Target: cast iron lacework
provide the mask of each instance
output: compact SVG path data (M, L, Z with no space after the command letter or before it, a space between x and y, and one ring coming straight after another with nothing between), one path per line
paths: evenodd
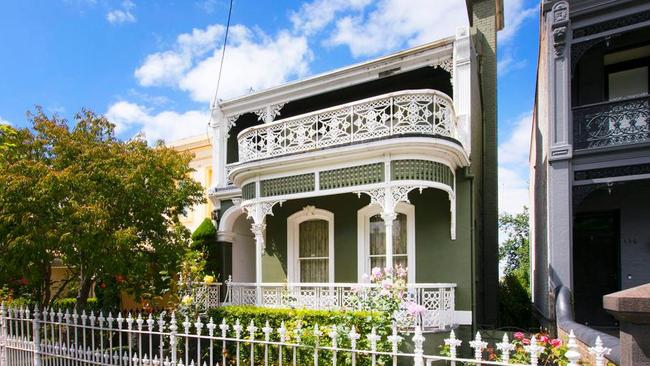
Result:
M256 194L255 189L255 182L250 182L252 183L245 184L242 188L242 198L246 200L255 198Z
M592 25L575 29L573 31L573 38L579 38L604 32L610 30L644 22L650 20L650 11L646 11L638 13L606 21Z
M624 145L650 141L650 98L647 94L643 96L619 101L609 102L583 107L575 108L573 112L574 136L574 146L575 150Z
M315 184L314 173L305 174L285 177L271 179L260 181L261 196L265 197L282 195L313 191L315 188Z
M452 187L454 186L454 175L450 168L442 163L424 160L408 159L410 160L397 160L391 162L391 170L392 180L424 180L442 183Z
M603 168L579 171L574 172L574 176L576 181L602 178L626 176L648 174L650 174L650 164L640 164L638 165L632 165L612 167Z
M243 162L324 148L380 138L405 134L418 134L434 136L441 136L458 139L457 129L452 100L443 93L432 90L399 92L367 99L332 108L326 109L257 126L245 130L238 136L239 150L239 159Z
M320 181L320 189L324 190L338 188L369 184L384 182L384 163L373 163L375 164L370 164L345 168L330 170L321 172L319 177Z

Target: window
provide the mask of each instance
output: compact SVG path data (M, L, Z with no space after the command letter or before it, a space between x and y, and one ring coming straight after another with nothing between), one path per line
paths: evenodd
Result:
M381 216L381 209L375 205L370 205L358 210L358 278L361 282L363 274L369 274L372 268L377 267L384 268L386 264L386 244L385 239L386 229L385 224ZM408 268L408 282L415 282L415 206L400 201L396 208L397 215L393 223L393 264Z
M334 216L331 212L306 205L302 210L295 213L287 219L287 277L289 282L315 283L334 282L334 246L333 242L334 230Z
M369 249L368 264L367 268L372 268L377 267L384 268L386 264L386 244L385 240L386 228L384 221L379 213L369 218ZM408 268L407 246L407 219L406 214L398 213L396 218L393 222L393 262L395 266L400 265L405 268Z
M650 46L645 46L611 53L604 55L604 61L606 73L606 90L609 101L632 96L648 94L649 89L650 75L649 71L650 65Z
M328 250L328 223L326 220L317 219L305 221L299 224L298 257L298 269L300 282L314 283L315 282L328 282L329 255Z

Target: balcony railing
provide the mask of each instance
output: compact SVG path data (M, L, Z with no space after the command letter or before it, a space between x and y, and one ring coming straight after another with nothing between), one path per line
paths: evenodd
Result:
M379 286L375 284L341 283L261 283L263 284L226 282L227 289L224 305L254 305L268 307L275 307L319 309L335 309L354 310L357 298L364 295L368 289ZM455 297L455 290L456 284L444 283L439 284L408 284L405 299L423 306L426 310L418 318L416 324L429 331L449 329L454 323ZM258 297L258 290L262 292Z
M574 141L574 149L579 150L618 146L646 142L650 142L650 95L644 95L616 101L605 102L579 107L573 109Z
M452 100L446 94L433 90L408 90L383 95L325 109L245 129L238 135L239 153L239 161L244 162L278 156L382 138L407 134L438 136L458 139L458 134Z

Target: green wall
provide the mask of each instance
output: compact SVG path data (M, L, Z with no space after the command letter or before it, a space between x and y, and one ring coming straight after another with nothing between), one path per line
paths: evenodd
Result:
M452 241L450 237L450 205L447 193L437 189L425 189L421 194L417 189L409 194L410 202L415 205L416 245L416 282L446 282L457 283L456 296L456 310L472 310L472 259L471 238L472 234L469 191L471 187L469 179L457 178L458 193L457 240ZM338 195L287 201L281 206L275 206L273 216L267 216L266 252L263 258L263 281L268 282L285 282L287 270L287 217L308 205L334 212L335 282L357 282L357 211L369 203L369 198L363 194L359 199L355 194L343 194Z

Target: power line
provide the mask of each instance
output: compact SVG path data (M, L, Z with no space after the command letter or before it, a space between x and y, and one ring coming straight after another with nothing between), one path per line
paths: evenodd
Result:
M216 88L213 100L213 107L216 106L217 99L217 95L219 90L225 54L231 19L231 16L233 4L233 0L230 0L230 3L226 27L224 40L219 69Z

